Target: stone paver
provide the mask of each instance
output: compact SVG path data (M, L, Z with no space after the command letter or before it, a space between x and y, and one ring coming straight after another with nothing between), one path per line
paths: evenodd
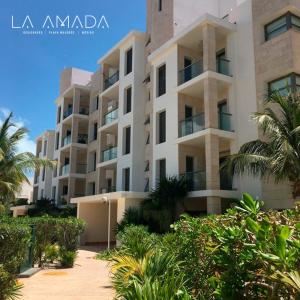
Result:
M46 269L39 272L30 278L20 279L24 286L21 299L26 300L95 300L112 300L114 295L114 294L109 277L109 271L107 266L107 262L94 259L95 254L98 252L99 248L93 247L86 247L79 250L78 256L74 268L70 269Z

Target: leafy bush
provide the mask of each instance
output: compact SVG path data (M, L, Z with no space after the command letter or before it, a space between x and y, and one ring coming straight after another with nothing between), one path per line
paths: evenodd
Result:
M143 217L143 215L142 211L140 207L129 207L125 212L124 214L121 222L117 224L117 232L123 231L125 227L131 225L145 225L146 223Z
M30 227L16 224L0 224L0 299L15 299L19 295L19 291L21 286L17 284L16 277L19 271L20 267L24 261L26 256L26 250L28 249L30 241Z
M83 220L77 219L72 217L66 218L58 218L46 216L41 217L31 217L33 218L26 217L22 218L0 217L0 224L19 224L23 226L34 225L35 231L34 256L34 262L39 264L41 267L44 263L45 256L44 256L46 249L50 245L55 245L57 244L62 251L76 251L78 246L80 234L84 231L85 224Z
M53 244L53 245L50 244L45 247L44 256L44 261L47 262L53 263L55 261L59 259L59 246L57 244Z
M159 242L159 238L156 234L152 234L148 232L147 227L141 226L130 225L130 226L125 227L123 231L122 231L117 234L117 238L121 244L121 251L134 257L140 258L142 257Z
M194 218L185 215L172 226L173 232L161 236L150 234L145 226L127 226L118 236L122 243L121 248L116 251L111 259L111 268L113 276L113 283L119 297L125 299L195 299L199 300L271 299L300 299L300 206L292 210L264 212L260 210L262 206L262 202L255 200L248 194L244 194L238 206L229 210L223 215Z
M74 266L74 263L77 256L77 252L76 251L68 250L61 249L60 252L60 259L61 265L62 267L71 268Z

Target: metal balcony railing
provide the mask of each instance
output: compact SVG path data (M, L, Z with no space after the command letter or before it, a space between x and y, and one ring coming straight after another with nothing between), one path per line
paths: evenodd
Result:
M187 172L180 175L181 177L185 178L186 182L187 182L188 190L191 191L205 190L206 188L206 172L204 171L197 171L195 172Z
M104 90L108 89L109 87L113 85L117 82L119 81L119 71L117 71L117 72L113 74L113 75L106 79L105 78L104 85Z
M105 114L103 120L103 125L109 124L113 122L114 120L118 119L118 107L113 110Z
M117 158L117 147L112 147L114 148L105 149L107 150L102 151L101 160L101 162L104 162Z
M200 131L204 129L205 127L205 122L204 113L202 113L200 114L184 120L179 123L179 136L181 137Z
M190 65L179 71L178 76L178 85L180 85L186 82L203 73L203 61L202 59Z

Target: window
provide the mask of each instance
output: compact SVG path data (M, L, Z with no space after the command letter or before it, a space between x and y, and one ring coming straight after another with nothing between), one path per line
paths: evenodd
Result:
M132 48L130 49L126 52L126 60L125 75L126 75L132 72L132 55L133 53Z
M57 124L59 124L61 120L61 106L58 107L57 116Z
M278 18L265 26L265 40L267 41L287 31L292 28L299 30L300 30L300 17L296 16L289 12L284 15Z
M162 11L162 0L158 0L158 11Z
M269 83L269 92L279 91L278 92L283 96L288 94L289 89L296 92L300 92L300 75L293 73L286 76L273 81Z
M123 170L123 185L124 191L129 191L130 189L130 168L126 168L124 169Z
M124 148L124 153L125 155L130 153L130 149L131 133L131 127L127 127L126 129L125 127L124 134L125 139Z
M146 181L144 189L144 192L149 192L149 178L147 178Z
M68 185L64 185L62 191L62 195L67 195L68 193Z
M158 119L158 144L163 143L166 141L166 112L164 111L160 113L159 112Z
M57 132L56 135L56 144L55 149L58 150L59 146L59 132Z
M47 152L47 141L44 141L44 148L43 155L46 156Z
M91 170L95 171L96 169L97 159L97 155L95 151L93 154L93 169Z
M93 125L93 140L97 140L98 128L98 124L96 121Z
M162 159L158 161L158 175L159 179L165 178L166 176L166 159Z
M91 195L95 195L96 189L95 182L90 182L89 185L89 194Z
M53 186L52 189L52 199L54 199L55 201L56 197L56 186Z
M132 88L130 87L126 89L125 92L124 114L126 114L130 112L131 112L132 102Z
M150 169L150 165L149 161L146 161L145 164L145 172L148 172Z
M157 85L158 83L157 95L158 97L166 93L166 65L164 64L158 68L158 76Z
M146 145L150 144L150 133L147 134Z
M100 109L99 108L99 96L97 96L95 102L96 102L95 105L96 110Z
M44 189L41 189L41 199L44 198Z
M42 181L45 181L45 167L43 167L42 172Z

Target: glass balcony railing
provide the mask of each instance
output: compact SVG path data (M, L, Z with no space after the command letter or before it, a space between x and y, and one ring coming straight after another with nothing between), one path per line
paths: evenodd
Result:
M231 125L231 116L233 116L229 113L219 113L219 129L226 131L233 131Z
M104 115L103 125L109 124L111 123L118 118L118 108L115 108L115 109L109 112Z
M220 189L223 190L232 190L233 188L233 183L232 176L231 176L226 173L225 175L225 172L221 172L220 175Z
M178 85L180 85L186 82L203 73L203 61L202 59L190 65L179 71L178 76Z
M103 187L100 189L101 193L107 193L116 192L116 187L114 186L111 186L107 187Z
M218 58L217 61L217 72L225 75L230 76L230 61L228 59L224 58Z
M104 85L104 90L108 89L109 87L113 85L117 82L119 81L119 71L117 71L117 72L113 74L113 75L106 79L105 78Z
M61 175L66 175L70 173L70 164L66 164L68 165L64 165L61 169Z
M181 177L185 178L185 179L187 183L188 191L206 190L206 175L205 171L197 171L195 172L187 172L180 175Z
M63 140L63 147L71 143L71 135L67 135Z
M73 113L73 109L74 108L70 107L68 109L64 111L63 116L64 119L71 115Z
M202 113L200 114L184 120L179 123L179 136L181 137L200 131L204 129L205 122L204 113Z
M86 107L80 107L79 110L79 114L84 115L89 115L89 109Z
M87 164L77 164L76 167L76 173L79 174L86 174L87 172Z
M101 162L104 162L117 158L117 147L112 147L114 148L105 149L107 150L102 151Z
M87 144L88 142L88 135L86 134L78 134L78 137L77 142L80 144Z

